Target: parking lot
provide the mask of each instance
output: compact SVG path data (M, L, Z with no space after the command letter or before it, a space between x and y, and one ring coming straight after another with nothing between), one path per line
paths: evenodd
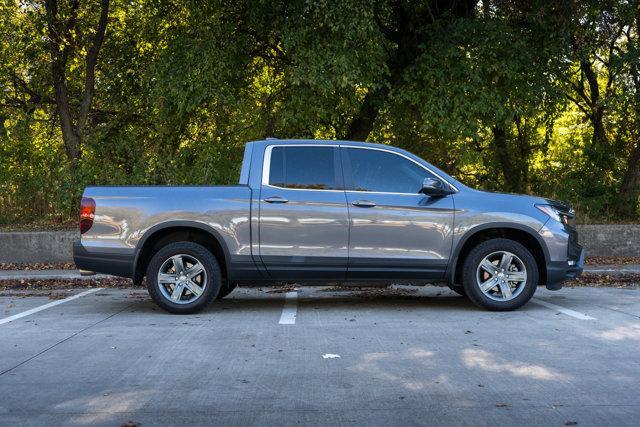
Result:
M168 315L154 306L143 289L67 290L52 298L37 293L6 292L0 296L0 425L55 424L79 425L168 424L281 425L311 424L510 425L632 425L640 415L640 288L568 288L555 293L540 288L533 301L519 311L504 313L484 312L447 289L432 287L395 287L383 289L344 289L314 287L289 289L241 288L200 314L185 316Z

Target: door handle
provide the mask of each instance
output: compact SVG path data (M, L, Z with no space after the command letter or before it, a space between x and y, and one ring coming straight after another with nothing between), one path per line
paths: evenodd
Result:
M271 197L264 199L264 202L271 203L287 203L288 201L288 199L278 196L274 196L272 197Z
M359 207L367 207L367 208L376 206L376 203L368 200L358 200L353 202L352 201L352 205Z

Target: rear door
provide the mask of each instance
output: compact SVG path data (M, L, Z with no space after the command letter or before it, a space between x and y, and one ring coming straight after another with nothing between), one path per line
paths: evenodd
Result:
M348 277L358 279L404 278L411 279L439 279L444 277L452 245L454 208L452 196L432 197L419 193L425 177L441 179L422 165L403 155L382 149L344 146L341 150L343 160L347 199L350 216L350 235Z
M348 256L348 213L338 146L305 144L307 145L269 145L265 151L260 199L259 224L260 257L270 275L276 280L319 279L345 279Z

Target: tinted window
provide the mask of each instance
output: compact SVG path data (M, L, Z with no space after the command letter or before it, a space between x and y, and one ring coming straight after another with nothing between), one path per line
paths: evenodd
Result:
M284 147L274 147L271 152L271 157L269 177L269 184L275 186L284 187Z
M337 189L333 147L294 147L273 147L271 154L271 160L269 178L270 185L288 188L313 189Z
M347 148L350 161L354 190L363 191L406 193L418 193L421 189L424 178L435 176L416 163L398 155L383 151L367 149Z

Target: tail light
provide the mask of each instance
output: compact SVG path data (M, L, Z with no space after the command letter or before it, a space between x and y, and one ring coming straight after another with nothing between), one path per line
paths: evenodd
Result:
M80 210L80 233L83 234L91 228L93 224L95 213L96 204L93 198L84 197L81 199Z

